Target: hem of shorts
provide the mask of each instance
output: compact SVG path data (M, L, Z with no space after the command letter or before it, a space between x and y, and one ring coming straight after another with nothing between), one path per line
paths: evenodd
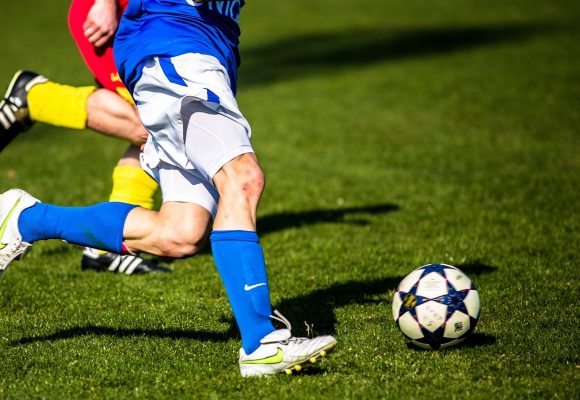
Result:
M199 201L188 199L174 198L176 199L168 198L170 199L163 198L162 203L170 202L181 203L190 204L194 204L204 209L210 214L212 219L215 219L217 212L217 202L216 205L213 209L208 208L208 206Z
M226 164L238 156L250 153L254 153L252 146L248 145L241 145L231 149L227 152L213 164L212 168L208 172L212 180L216 173Z

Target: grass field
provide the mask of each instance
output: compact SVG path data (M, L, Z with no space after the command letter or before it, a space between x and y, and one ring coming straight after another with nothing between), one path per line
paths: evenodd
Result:
M250 0L244 9L239 104L254 128L253 142L269 181L259 212L259 229L268 264L273 303L293 322L295 334L306 335L306 323L320 334L335 334L340 344L334 354L320 366L301 376L243 380L236 367L239 337L210 253L171 263L171 275L130 277L80 271L80 248L53 241L38 243L23 262L14 264L0 279L0 399L88 399L163 398L236 399L455 399L580 398L580 3L576 1L460 1L320 0L309 2ZM48 203L83 205L105 200L111 187L110 173L125 144L93 134L38 124L0 154L0 191L19 186ZM476 334L464 346L440 352L408 350L390 315L391 298L398 283L411 269L430 262L445 262L462 268L478 286L483 310ZM7 85L15 69L29 68L63 83L86 85L92 82L66 29L67 0L2 2L0 20L0 86Z

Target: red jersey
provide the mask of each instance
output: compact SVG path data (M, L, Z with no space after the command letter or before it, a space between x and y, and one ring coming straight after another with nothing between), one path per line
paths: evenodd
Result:
M115 63L112 46L113 38L106 44L100 47L94 47L84 35L83 25L91 8L95 2L94 0L73 0L70 7L68 17L68 25L73 38L83 58L100 86L117 93L126 99L132 101L129 93L119 77ZM128 4L129 0L117 0L118 7L119 19Z

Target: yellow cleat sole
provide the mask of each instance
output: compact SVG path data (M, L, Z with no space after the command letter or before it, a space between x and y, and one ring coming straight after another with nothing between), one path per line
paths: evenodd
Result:
M311 357L307 360L296 364L290 367L285 369L284 371L287 375L291 375L295 372L299 372L316 363L319 358L325 358L327 354L333 350L336 346L336 343L333 343L320 351L320 352Z

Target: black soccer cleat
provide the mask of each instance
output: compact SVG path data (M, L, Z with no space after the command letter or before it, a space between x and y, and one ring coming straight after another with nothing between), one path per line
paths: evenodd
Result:
M108 252L103 253L91 248L85 248L81 262L81 270L94 270L100 272L106 272L123 273L127 275L140 274L144 274L156 272L164 273L171 272L169 268L159 265L152 260L147 260L138 256L128 255L120 255Z
M0 103L0 152L4 149L18 134L27 130L33 125L29 112L27 99L27 95L31 87L39 83L43 83L49 81L44 77L31 71L19 70L13 77L4 97Z

